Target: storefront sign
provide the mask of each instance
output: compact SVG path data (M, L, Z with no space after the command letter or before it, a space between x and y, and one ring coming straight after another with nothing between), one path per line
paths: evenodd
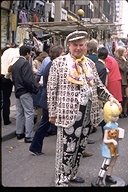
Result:
M17 23L17 15L16 14L12 14L12 18L11 29L12 31L16 31Z

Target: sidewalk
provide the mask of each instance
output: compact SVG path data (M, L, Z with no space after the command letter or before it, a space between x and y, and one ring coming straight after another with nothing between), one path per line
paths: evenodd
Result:
M15 97L14 92L12 92L11 96L11 100L10 115L10 119L12 123L8 125L4 125L3 123L3 119L1 125L1 137L2 141L5 141L12 138L16 136L16 129L15 125L16 121L14 117L16 113L16 101ZM2 118L2 115L1 116Z
M2 143L2 182L3 186L12 187L54 187L54 172L55 160L56 140L56 136L46 137L43 146L43 152L46 154L43 156L33 156L28 152L29 144L30 143L18 142L16 138L10 139L16 136L15 131L15 125L16 121L14 117L16 113L16 104L15 100L14 93L12 93L11 98L11 111L10 118L12 122L10 125L4 126L2 123L2 141L7 141ZM95 134L90 134L90 139L94 140L96 144L87 145L86 150L93 153L93 157L83 158L79 169L78 176L79 176L85 179L85 183L79 185L77 184L72 184L73 187L90 187L92 181L96 178L103 160L100 149L101 149L102 135L100 126ZM122 155L119 158L115 166L113 171L113 175L121 178L128 186L128 171L127 167L128 163L127 161L128 157L128 147L127 142L128 138L128 134L127 130L128 126L128 118L119 119L119 126L126 129L124 140L120 141L122 151Z

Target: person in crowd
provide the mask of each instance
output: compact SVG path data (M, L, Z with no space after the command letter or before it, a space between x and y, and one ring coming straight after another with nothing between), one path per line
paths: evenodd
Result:
M37 48L33 47L32 47L31 54L32 60L36 60L34 59L39 56L40 53L43 53L35 49ZM32 63L32 65L33 65L33 64Z
M92 60L94 63L98 60L97 51L98 42L94 39L93 39L88 42L87 43L87 47L85 51L85 56ZM83 153L83 157L89 157L93 155L91 152L85 150ZM95 133L97 130L97 128L93 126L91 126L90 132L88 133L88 137L89 135L90 134ZM89 139L89 137L88 138L88 142L86 143L90 144L94 144L96 142L94 141Z
M117 47L115 54L116 55L116 59L118 63L122 79L122 97L123 95L122 108L123 108L122 112L120 116L121 118L126 117L128 116L127 112L128 104L128 76L127 78L128 74L128 60L126 59L127 51L125 47Z
M126 47L125 45L126 51L126 57L125 57L127 61L128 59L128 44Z
M111 49L112 54L111 57L112 55L115 59L115 52L118 45L117 46L117 42L112 42L112 51Z
M49 46L47 46L46 52L48 55L42 62L40 67L37 72L37 76L38 76L40 80L41 77L43 73L44 75L44 70L46 66L51 60L50 55L49 57L49 52L50 50L53 46L52 42ZM52 124L50 124L50 126L48 130L47 131L46 136L48 136L56 134L56 126L55 126Z
M32 68L29 62L28 62L30 54L30 47L28 46L23 46L25 45L21 46L19 51L20 55L19 59L13 64L12 69L12 78L15 90L15 95L17 104L16 107L16 111L17 115L16 120L16 131L17 139L19 140L25 137L24 142L27 143L31 143L33 138L34 133L33 129L34 125L34 110L32 94L38 92L39 87L37 83L33 73Z
M97 49L98 45L97 41L91 40L93 41L90 40L87 44L87 55L86 56L91 59L94 63L98 61Z
M108 55L108 50L104 47L102 47L98 49L98 61L95 63L98 74L102 82L105 86L107 86L108 78L109 70L107 69L105 59L106 59ZM104 135L104 131L103 126L104 128L105 123L103 119L103 114L102 114L103 112L102 111L104 103L103 101L99 100L99 104L101 109L101 123L99 125L101 126L102 132L103 137Z
M41 81L43 77L41 75L41 79L39 83L40 84L38 93L37 94L33 94L33 102L35 114L34 120L35 118L34 130L36 130L36 129L39 124L41 120L42 114L42 109L39 105L39 103L38 105L41 94L42 90L42 86L43 82ZM45 57L46 57L49 55L45 52L40 53L34 60L33 59L32 66L33 72L36 78L37 75L36 75L39 68L40 68L41 64Z
M105 59L106 59L108 55L108 50L104 47L102 47L98 49L98 60L95 62L97 71L101 80L105 86L107 86L107 82L108 80L107 75L109 72L107 68L106 69L106 64Z
M50 126L51 122L49 122L49 117L47 105L47 83L49 72L51 66L52 60L53 60L63 54L64 54L64 48L62 46L58 45L50 48L49 55L51 61L46 65L44 69L42 74L43 78L43 82L42 91L39 103L40 107L44 108L43 109L43 115L40 123L36 131L32 142L29 148L29 152L34 155L41 155L43 154L42 150L43 146L43 141ZM37 83L39 81L40 77L40 75L37 79Z
M68 187L71 182L76 183L85 183L84 179L78 176L77 177L78 170L83 153L86 147L88 134L90 130L90 125L96 126L100 123L100 119L98 98L106 101L110 99L111 106L115 101L121 110L121 105L109 92L104 85L100 79L98 74L94 63L88 58L84 56L85 51L86 47L86 41L85 39L88 34L84 31L75 31L66 36L66 44L70 50L68 54L59 57L53 60L50 68L47 85L47 100L49 117L49 121L57 126L56 152L55 163L55 187Z
M40 52L42 53L38 53L40 54L34 58L36 59L34 59L32 65L33 71L35 75L37 74L38 70L40 67L44 59L44 58L48 56L48 53L44 52Z
M119 116L121 112L118 107L115 103L111 106L109 101L105 103L103 110L104 115L104 119L106 123L104 126L104 132L105 132L101 149L102 153L102 155L104 158L102 165L99 172L98 176L96 180L96 186L101 187L109 186L113 185L117 183L117 181L112 175L113 169L116 163L117 159L122 152L121 149L119 142L120 139L124 138L124 129L120 128L119 127L117 122L119 118ZM106 181L104 183L103 179ZM105 180L104 178L105 177Z
M87 44L87 55L86 56L91 59L94 63L98 61L97 48L98 50L98 43L96 39L91 39ZM92 126L90 131L90 135L92 133L95 133L97 130L97 128Z
M11 74L8 70L8 69L19 57L20 56L19 51L19 45L17 44L16 43L14 48L10 47L6 50L3 53L1 57L1 81L2 89L1 87L3 103L2 109L2 113L3 121L4 125L9 125L11 123L10 116L10 107L11 103L10 98L12 91L13 85L12 81Z
M45 52L48 54L48 56L45 57L40 66L37 72L37 77L38 75L40 79L41 75L42 77L43 71L46 66L51 60L50 56L49 56L49 52L53 45L52 43L50 46L48 46Z
M109 70L107 81L107 85L106 86L110 93L121 103L122 101L122 92L121 81L122 79L118 63L114 57L109 55L108 55L106 59L105 60L107 69Z

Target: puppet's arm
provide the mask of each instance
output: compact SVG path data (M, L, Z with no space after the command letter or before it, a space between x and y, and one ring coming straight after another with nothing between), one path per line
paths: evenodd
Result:
M107 144L109 143L113 143L116 147L117 144L117 141L113 139L108 139L108 130L105 130L103 142Z

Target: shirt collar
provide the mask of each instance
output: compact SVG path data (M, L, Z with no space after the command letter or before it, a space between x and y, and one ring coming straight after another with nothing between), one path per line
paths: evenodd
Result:
M25 60L27 59L23 56L19 56L25 59Z
M106 64L106 62L101 59L98 59L98 61L102 62L105 66Z

